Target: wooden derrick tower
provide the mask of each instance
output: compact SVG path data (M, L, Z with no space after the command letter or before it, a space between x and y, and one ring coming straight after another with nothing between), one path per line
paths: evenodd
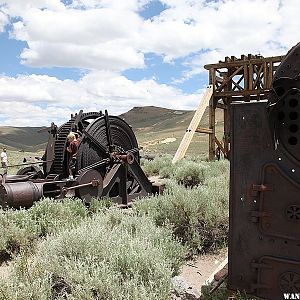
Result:
M248 54L247 56L242 55L240 59L233 56L224 58L225 60L215 64L208 64L204 66L209 72L209 84L213 87L213 92L209 102L209 129L205 132L209 134L209 159L212 160L215 156L215 148L217 144L226 158L228 156L230 145L230 138L229 134L230 128L230 119L228 107L233 101L258 101L266 99L273 79L273 75L284 57L282 56L269 57L265 58L260 55L254 55ZM215 112L216 108L221 108L224 112L224 130L223 141L218 140L215 134Z
M258 55L247 54L249 55L242 55L240 59L233 56L229 57L225 57L225 60L215 64L208 64L203 67L209 71L209 85L189 126L186 130L186 132L172 161L174 163L183 158L187 150L195 132L204 133L209 134L209 159L213 160L215 157L216 144L223 153L224 157L228 159L230 147L230 126L229 105L235 101L258 101L267 99L275 71L285 56L265 57ZM223 110L224 122L223 137L220 141L216 136L216 123L215 116L217 107ZM209 128L202 128L198 127L201 119L207 106L209 106Z

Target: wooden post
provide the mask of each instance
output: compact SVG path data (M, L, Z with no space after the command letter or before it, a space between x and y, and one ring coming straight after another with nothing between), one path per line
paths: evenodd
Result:
M215 108L214 103L215 99L213 96L210 98L209 107L209 128L212 132L213 133L209 134L209 160L213 160L215 156ZM216 70L213 68L209 70L209 81L213 88L213 95L216 87L216 81L215 83L216 77Z

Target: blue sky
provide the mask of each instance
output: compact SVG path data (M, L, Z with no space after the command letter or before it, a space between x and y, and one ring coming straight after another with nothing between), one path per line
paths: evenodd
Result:
M299 31L300 22L298 16L299 0L196 0L129 0L125 1L111 0L0 0L0 103L1 107L0 114L1 125L36 126L48 125L52 121L59 123L64 122L70 114L80 109L89 110L100 110L107 109L115 115L130 110L134 106L153 105L176 109L195 109L208 82L208 74L203 68L204 64L217 62L227 56L253 53L269 56L285 54L288 49L300 40Z

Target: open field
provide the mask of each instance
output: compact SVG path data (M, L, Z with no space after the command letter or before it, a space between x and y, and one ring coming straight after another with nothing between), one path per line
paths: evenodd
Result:
M48 138L48 131L38 132L38 131L44 128L39 127L20 127L0 126L0 147L6 146L10 149L14 149L18 151L31 151L35 152L39 150L44 149Z

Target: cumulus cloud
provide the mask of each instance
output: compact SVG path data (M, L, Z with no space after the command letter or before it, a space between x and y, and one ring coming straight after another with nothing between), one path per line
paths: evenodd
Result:
M217 1L197 0L160 0L165 9L158 15L146 20L139 13L152 0L74 0L69 4L65 4L59 0L0 0L0 32L10 22L10 38L27 42L27 46L20 55L21 63L28 66L39 67L68 67L84 69L90 72L78 80L60 80L54 77L35 75L22 75L15 77L0 76L0 100L7 108L5 115L5 124L14 124L12 108L16 106L29 113L37 115L31 120L36 125L47 125L49 118L59 121L62 117L81 108L90 109L103 109L107 108L115 114L122 113L133 106L156 105L178 109L183 108L191 109L197 107L200 98L199 94L186 94L181 90L168 85L159 84L153 79L146 79L134 82L121 75L122 71L132 68L146 68L145 54L152 53L162 56L165 63L175 63L179 57L186 69L177 83L203 72L203 64L218 62L228 56L252 53L270 56L283 54L300 39L298 13L300 6L299 0L221 0ZM27 124L28 118L17 115L19 124Z
M219 53L218 59L222 59L224 55L235 55L247 53L260 53L264 55L276 55L291 47L300 38L297 29L300 25L300 20L297 15L300 4L299 0L225 0L221 1L161 0L165 8L160 14L145 21L138 13L151 0L130 0L126 1L108 0L74 0L70 5L65 5L58 0L14 0L5 6L6 13L21 18L13 24L11 37L28 42L28 46L21 55L22 63L32 66L50 66L73 67L102 70L124 70L130 68L144 68L144 54L149 52L164 56L164 62L171 62L180 57L195 56L193 61L189 57L189 62L193 69L189 75L196 73L200 60L212 57L209 51L202 52L203 49Z
M29 126L39 126L48 125L52 120L59 124L68 120L70 113L74 113L82 109L85 111L98 111L106 109L112 114L117 115L127 111L135 106L141 106L154 105L177 109L192 109L197 106L200 98L200 94L185 94L181 90L165 85L161 85L153 80L143 80L135 82L130 81L125 77L113 72L96 71L83 76L79 81L69 80L62 80L44 75L19 76L16 78L5 76L0 76L0 101L2 120L0 125Z
M5 25L7 25L8 22L8 18L6 14L1 11L1 9L0 10L0 33L4 31ZM0 7L1 8L1 5Z

